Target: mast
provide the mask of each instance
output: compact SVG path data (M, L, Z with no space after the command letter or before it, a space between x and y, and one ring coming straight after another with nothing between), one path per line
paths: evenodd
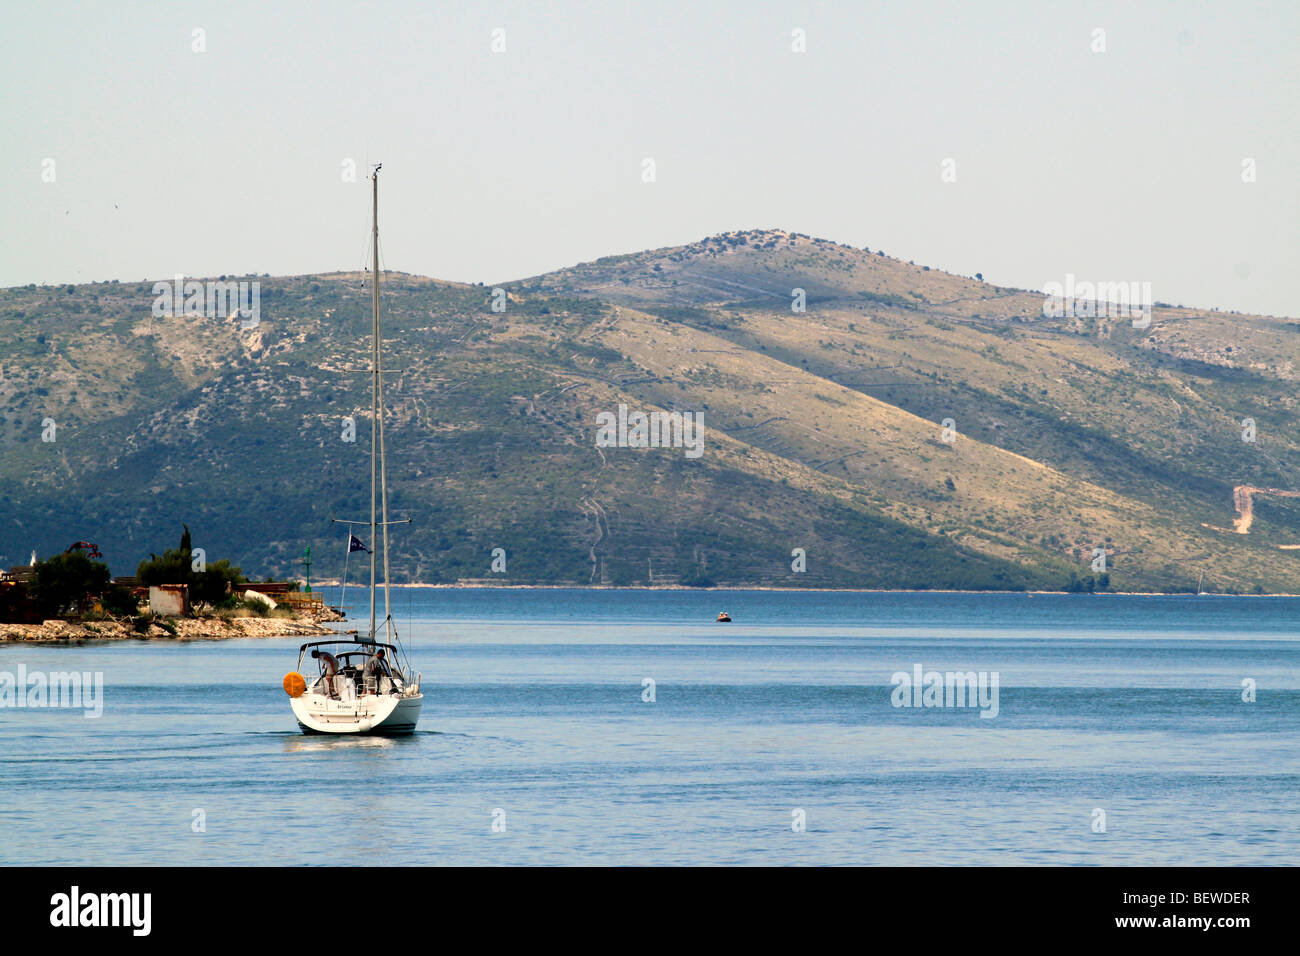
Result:
M379 401L379 354L380 336L379 313L379 268L377 202L378 165L372 173L372 246L373 252L372 285L372 428L371 454L370 549L369 638L373 642L376 638L376 614L375 597L376 575L375 543L376 535L376 479L378 444L380 440Z
M384 617L386 638L391 638L393 627L390 608L389 575L388 501L387 497L384 419L383 406L382 346L378 292L379 286L379 263L377 217L377 165L375 173L375 225L374 229L375 292L374 306L376 377L376 397L377 411L381 518L383 559Z
M378 561L382 560L385 634L397 642L396 629L392 622L389 583L388 503L386 473L386 455L383 408L383 375L380 306L380 266L378 236L378 173L382 164L372 167L372 251L371 268L373 273L371 367L372 379L371 485L369 526L370 536L370 562L369 631L363 642L375 643L377 633L377 613L376 600ZM382 538L382 558L377 558L376 537L377 530ZM353 526L367 523L334 518L335 522ZM402 523L410 523L412 519L408 517Z
M370 639L376 640L376 608L375 604L376 564L374 547L376 526L376 490L380 509L379 526L382 538L382 553L385 636L392 630L389 584L389 556L386 466L383 413L382 349L380 312L380 272L378 234L378 206L377 193L379 165L375 166L372 176L372 246L373 260L372 313L373 336L372 351L373 385L372 390L371 505L370 529L371 535Z

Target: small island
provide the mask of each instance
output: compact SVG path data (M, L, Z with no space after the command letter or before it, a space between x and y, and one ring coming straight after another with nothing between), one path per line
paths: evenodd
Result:
M247 637L318 636L336 633L325 624L345 619L341 610L327 606L320 596L298 581L250 581L227 558L209 563L204 552L191 546L189 527L184 525L179 547L141 561L134 576L113 578L96 544L80 540L61 553L0 572L0 642L70 642L121 639L207 640Z

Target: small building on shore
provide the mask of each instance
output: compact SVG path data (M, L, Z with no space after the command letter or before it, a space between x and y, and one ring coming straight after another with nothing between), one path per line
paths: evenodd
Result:
M0 571L0 581L9 582L24 585L30 584L34 578L35 570L34 565L22 565L10 567L8 571Z
M189 612L189 586L185 584L165 584L148 587L150 611L157 615L169 617L182 616Z

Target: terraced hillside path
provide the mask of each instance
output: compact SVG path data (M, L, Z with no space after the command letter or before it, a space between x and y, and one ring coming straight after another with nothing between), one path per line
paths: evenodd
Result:
M1300 492L1269 488L1262 488L1246 485L1239 485L1234 488L1234 502L1238 517L1233 520L1234 530L1240 534L1247 534L1253 522L1253 495L1260 494L1282 497L1300 498Z

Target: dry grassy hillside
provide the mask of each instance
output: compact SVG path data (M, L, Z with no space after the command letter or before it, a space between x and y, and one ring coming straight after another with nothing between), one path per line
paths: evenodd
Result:
M1297 394L1300 322L1156 305L1149 328L1135 329L1126 318L1045 318L1041 296L782 231L752 231L582 265L506 285L505 312L492 310L492 289L389 273L384 287L393 506L416 520L395 539L395 576L420 581L889 587L1188 589L1204 575L1207 590L1300 592L1300 500L1293 476L1300 457ZM367 476L369 291L364 274L262 278L262 321L251 331L224 317L155 318L149 282L0 290L0 564L63 548L74 539L100 540L119 574L171 542L180 521L252 573L291 573L304 545L329 556L316 574L336 576L337 528L328 519L363 508ZM696 459L670 448L597 448L596 417L623 404L636 411L695 411L704 419L705 452ZM505 577L488 572L494 546L511 555ZM340 439L347 417L357 421L358 442ZM58 422L58 441L41 441L44 421ZM807 571L792 571L794 549L807 553ZM1106 577L1091 568L1099 548L1106 553ZM1242 441L1245 418L1254 420L1255 441Z

